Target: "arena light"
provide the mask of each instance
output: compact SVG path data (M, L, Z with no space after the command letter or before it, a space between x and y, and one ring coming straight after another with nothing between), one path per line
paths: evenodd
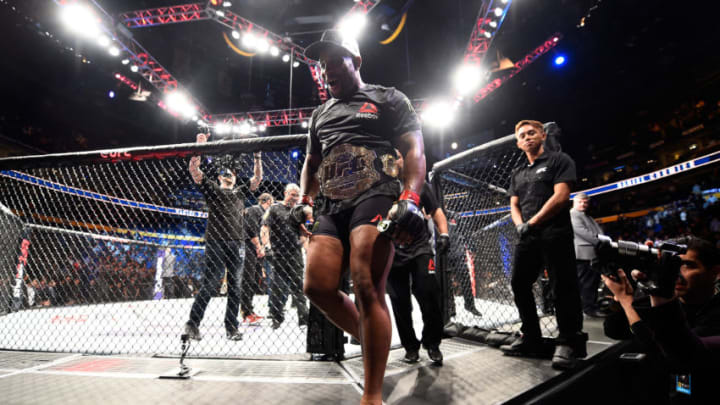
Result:
M115 98L115 92L112 90L111 89L108 93L108 97L112 99Z
M242 40L242 44L248 49L252 49L256 46L257 40L257 39L254 34L251 33L247 33L243 35Z
M71 31L81 36L90 38L97 37L101 32L100 20L89 7L78 3L74 3L65 6L62 8L60 18L64 25Z
M187 118L191 117L197 113L197 109L192 103L188 96L180 91L175 91L167 94L165 102L170 110L178 113Z
M216 15L221 16L219 17L223 17L225 16L225 12L221 10L216 10Z
M488 25L492 28L497 28L497 22L495 21L490 21Z
M120 55L120 50L119 48L115 46L111 46L108 50L108 53L112 56L116 57Z
M278 47L274 46L272 46L269 51L271 56L275 57L279 56L280 51Z
M130 70L135 73L139 71L139 67L136 65L132 65L134 66L131 66Z
M554 64L557 66L561 66L565 64L566 60L565 56L561 55L558 55L554 60Z
M288 54L284 54L282 57L282 61L286 63L289 62L290 58L290 55Z
M263 124L258 127L258 128L260 132L265 132L267 128L267 126Z
M232 129L230 125L225 123L217 123L214 128L217 135L223 135L231 132Z
M298 61L294 61L296 62L293 62L293 68L296 68L300 66L300 63Z
M494 12L495 16L500 17L502 16L504 12L502 8L498 7L494 9Z
M101 35L98 39L98 44L102 47L107 47L111 43L110 39L106 36L105 35Z
M457 142L452 142L451 147L454 151L455 150L459 147L458 146Z
M232 6L232 3L229 1L224 1L222 5L224 6L222 7L228 8Z
M489 39L492 37L492 33L488 31L485 31L484 34L485 37Z
M130 61L130 60L126 58L127 59L124 59L120 62L124 65L128 65Z
M236 39L240 39L240 33L238 31L234 30L232 32L232 37Z
M455 109L452 103L446 100L441 100L430 103L427 108L423 111L422 116L423 123L436 128L443 129L449 126L454 121L455 115Z
M338 29L343 37L355 40L357 39L367 23L367 19L364 13L352 13L341 20L338 25Z
M240 134L243 135L248 135L251 131L251 125L247 122L243 122L239 127Z
M260 53L264 53L268 52L270 46L268 40L265 38L262 38L258 39L255 46L256 50Z
M306 121L302 121L301 126L301 127L305 129L308 128L308 122Z
M476 64L463 63L456 71L453 77L454 86L458 93L465 95L474 91L480 83L482 79L482 70Z

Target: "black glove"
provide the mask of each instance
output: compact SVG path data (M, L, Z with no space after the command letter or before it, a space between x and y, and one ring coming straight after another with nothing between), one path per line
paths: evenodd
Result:
M518 225L516 225L516 230L520 239L521 239L530 232L531 228L531 226L526 222L525 222Z
M400 200L395 203L388 214L388 218L394 226L390 226L390 232L396 231L401 232L405 232L413 237L413 239L422 234L425 227L425 220L421 211L413 201L409 200Z
M438 254L439 253L446 253L448 250L450 246L450 242L449 235L447 234L442 234L437 237L436 244Z

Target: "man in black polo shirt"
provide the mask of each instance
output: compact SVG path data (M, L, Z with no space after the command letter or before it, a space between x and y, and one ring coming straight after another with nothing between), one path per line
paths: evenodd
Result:
M394 316L401 342L406 352L404 362L414 363L419 360L419 349L421 345L413 326L411 296L411 290L420 307L424 326L422 332L422 346L427 350L429 358L437 365L442 365L443 355L439 348L442 339L443 325L440 287L435 272L435 262L432 247L430 243L431 233L426 225L421 235L410 244L395 244L395 254L388 279L388 293L390 297ZM424 208L425 212L432 217L440 232L437 243L439 252L448 248L449 238L446 219L428 183L423 186L420 208Z
M267 193L263 193L258 198L258 204L245 209L245 229L246 233L245 246L245 260L241 291L241 309L243 317L243 321L249 324L256 324L264 318L256 314L254 310L253 302L253 298L255 294L260 292L260 281L264 276L262 261L265 256L265 252L260 241L260 234L262 217L266 211L273 203L273 198L271 194Z
M272 273L270 282L269 311L273 324L273 329L278 329L285 319L284 307L289 295L292 295L297 311L299 326L307 325L308 310L303 291L303 275L304 263L302 255L302 244L298 226L291 214L300 196L300 188L295 184L288 184L285 189L284 199L281 203L270 206L263 216L261 232L263 247L269 244L271 252L268 258L272 267Z
M244 231L243 226L244 194L247 190L243 187L235 187L236 179L235 168L229 164L214 168L209 171L219 171L216 182L204 173L200 167L200 155L190 159L189 170L194 182L199 185L208 207L208 218L205 236L205 258L206 268L198 295L196 296L190 313L190 317L185 326L185 332L191 339L201 340L199 327L210 299L219 289L223 275L227 268L228 295L224 320L227 338L234 341L242 340L242 335L239 331L237 318L240 301L240 288L244 258ZM262 177L261 158L258 152L254 156L254 176L250 179L249 190L253 191L257 189ZM198 134L197 143L205 143L210 135Z
M586 356L586 335L582 333L582 312L575 268L575 257L573 241L573 232L569 210L569 194L576 177L574 161L564 153L546 150L543 145L547 137L541 122L530 120L522 120L516 126L517 147L524 151L529 163L520 167L513 172L509 191L512 221L516 224L519 240L515 248L511 286L522 323L521 331L523 335L512 344L500 347L508 355L539 355L545 352L532 287L541 271L546 268L556 301L556 315L559 333L552 364L555 369L567 369L576 365L576 359Z
M308 138L306 158L301 177L302 202L309 205L317 194L316 219L308 248L305 294L335 324L361 342L364 361L364 404L381 404L383 379L391 340L391 321L385 299L386 281L394 251L391 239L383 236L377 228L377 221L386 216L397 224L393 237L406 244L424 228L424 219L418 207L425 174L424 146L419 121L408 98L396 89L363 83L360 74L362 60L357 43L333 30L324 32L321 40L309 46L304 53L311 59L319 60L323 76L332 98L313 112ZM344 269L349 268L359 307L339 289ZM405 163L403 185L398 179L394 164L395 147L403 154Z

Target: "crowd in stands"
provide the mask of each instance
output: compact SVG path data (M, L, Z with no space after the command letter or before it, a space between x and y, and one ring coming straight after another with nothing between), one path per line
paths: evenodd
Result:
M54 254L52 246L44 249L37 243L30 255L23 285L23 307L38 307L93 304L153 299L160 298L156 294L156 267L159 248L153 245L148 245L99 240L95 240L93 246L82 246L82 253L59 259L49 257ZM184 286L179 291L180 297L191 297L196 293L203 270L203 251L199 249L172 249L177 258L176 273L179 279L179 285ZM15 282L13 274L0 278L1 312L5 312L9 307ZM67 252L74 252L68 248Z
M615 239L643 242L647 240L658 241L693 235L713 242L720 249L720 203L718 203L718 189L701 190L700 186L696 184L691 195L684 199L678 200L644 216L632 218L625 218L621 215L617 221L603 224L604 233Z

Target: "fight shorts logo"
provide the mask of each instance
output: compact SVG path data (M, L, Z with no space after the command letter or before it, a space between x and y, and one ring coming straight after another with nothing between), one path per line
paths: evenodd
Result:
M378 110L377 106L372 103L367 102L363 104L363 105L355 116L356 118L375 119L379 118L378 114Z
M430 274L434 274L436 269L435 264L433 259L432 258L429 260L428 267L428 273Z
M373 223L377 223L378 221L382 221L383 219L382 215L378 214L369 222Z
M320 183L320 190L322 195L334 200L344 200L353 198L367 190L380 179L380 173L374 167L374 162L377 158L376 152L363 147L347 144L342 144L333 148L327 157L323 159L318 172Z

